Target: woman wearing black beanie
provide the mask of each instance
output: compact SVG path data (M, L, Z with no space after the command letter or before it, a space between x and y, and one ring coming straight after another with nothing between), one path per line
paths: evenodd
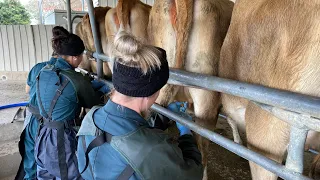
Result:
M79 169L84 179L119 179L123 180L150 179L154 180L157 179L202 179L202 175L203 171L201 163L201 155L190 130L182 126L178 126L180 133L179 144L173 143L171 138L165 133L162 130L151 128L141 114L149 109L158 97L160 89L166 84L169 77L169 69L165 50L152 46L142 44L132 36L124 31L120 31L115 38L113 55L115 55L112 80L115 88L110 99L104 107L93 107L84 119L78 134L79 138L77 155L79 164Z
M70 33L62 27L57 26L53 28L52 46L55 53L59 56L55 64L45 66L40 72L36 79L36 92L34 96L38 107L34 109L33 113L38 115L40 124L35 142L35 156L37 164L37 179L60 179L64 180L81 179L78 169L77 159L75 155L76 147L76 133L74 128L76 120L79 115L81 107L90 108L101 103L100 98L106 92L106 88L97 87L93 88L93 85L90 81L89 77L85 77L80 73L73 71L82 62L82 54L84 50L84 45L81 39L76 35Z

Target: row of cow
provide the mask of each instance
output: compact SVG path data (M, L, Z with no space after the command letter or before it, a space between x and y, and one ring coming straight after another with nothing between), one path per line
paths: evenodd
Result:
M234 3L228 0L156 0L152 7L137 0L119 0L116 8L104 7L97 7L94 11L95 16L103 51L107 55L112 56L112 44L115 34L121 29L130 32L143 42L166 49L170 67L205 74L287 90L320 97L320 26L320 0L239 0ZM179 97L193 104L193 110L198 124L214 130L217 120L219 109L222 105L230 123L234 122L241 132L246 132L247 143L249 148L279 162L283 160L288 144L290 129L289 125L263 110L253 103L244 99L224 94L199 89L166 85L161 91L157 102L162 105L166 105ZM86 48L90 51L95 51L94 43L88 14L77 26L76 32L84 41ZM253 179L277 179L277 176L250 162L251 171ZM320 142L319 133L309 132L307 146L318 150ZM203 155L203 164L207 165L207 154L209 141L203 138L199 138L198 143ZM81 65L85 69L96 72L96 66L94 61L85 60ZM111 76L112 63L104 63L103 67L105 76ZM316 161L312 174L314 178L318 178L316 168ZM205 171L204 179L208 178Z

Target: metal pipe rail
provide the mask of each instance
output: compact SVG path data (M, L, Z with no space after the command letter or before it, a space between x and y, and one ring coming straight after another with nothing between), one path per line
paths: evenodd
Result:
M92 73L81 68L76 68L75 70L78 72L80 72L88 75L89 77L100 81L107 85L108 85L108 86L111 90L113 87L113 86L112 82L98 77L96 74Z
M94 13L94 9L92 0L87 0L88 10L89 17L93 36L95 47L98 54L102 54L103 53L101 44L99 40L98 31L97 26L96 28L96 23L92 23L92 22L96 22L95 20ZM103 76L103 67L101 59L97 58L97 73L99 78L102 78Z
M97 52L93 52L86 50L85 49L84 54L85 54L90 57L97 58L95 59L100 59L105 62L111 62L113 61L112 58L111 58L104 54L98 54Z
M67 15L68 29L68 30L71 34L73 32L72 27L71 12L71 5L70 0L66 0Z

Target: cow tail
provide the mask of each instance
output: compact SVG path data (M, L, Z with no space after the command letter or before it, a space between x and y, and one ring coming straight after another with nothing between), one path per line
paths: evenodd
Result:
M120 25L120 29L128 30L130 27L130 12L133 7L138 1L136 0L119 0L117 5L116 7L116 11L117 15Z
M175 68L183 68L187 52L189 36L191 29L193 17L193 0L176 0L171 4L170 8L170 12L171 22L175 30L176 34L176 47L175 64Z

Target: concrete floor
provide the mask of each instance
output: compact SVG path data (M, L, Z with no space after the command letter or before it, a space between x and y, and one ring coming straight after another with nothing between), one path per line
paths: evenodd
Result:
M0 110L0 179L6 180L6 179L10 180L14 179L14 175L16 172L19 165L21 159L18 150L17 144L19 140L19 136L22 130L23 126L23 122L19 122L11 123L12 119L18 108L12 108L10 109ZM21 81L9 81L11 80L3 81L0 80L0 106L8 104L15 103L23 102L28 100L28 96L24 92L25 85L25 81L19 80Z

